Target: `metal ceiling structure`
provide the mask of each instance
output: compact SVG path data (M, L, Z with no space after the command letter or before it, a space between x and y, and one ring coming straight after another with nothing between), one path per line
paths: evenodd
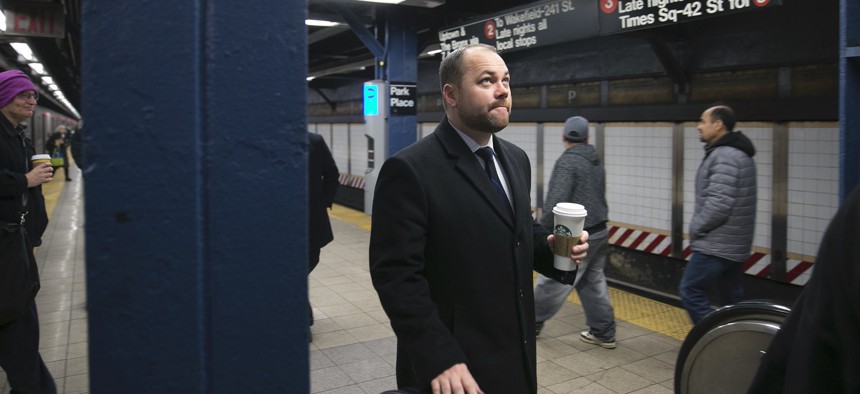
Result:
M60 9L64 17L65 33L60 37L16 36L5 34L0 36L0 56L3 60L2 66L8 69L12 68L29 71L26 61L9 45L14 42L26 42L43 65L70 103L80 112L80 92L81 88L80 69L80 0L11 1L7 0L2 2L2 8L6 10L18 4L53 7ZM47 92L42 92L40 104L74 118L77 117ZM35 80L39 76L32 72L30 77Z
M344 6L361 20L372 34L380 27L376 23L383 23L385 13L396 7L410 7L415 13L414 21L419 53L423 52L428 48L438 47L438 31L442 28L507 9L531 3L534 1L510 0L474 0L468 1L436 0L414 0L395 5L356 1L332 0L308 0L308 18L313 19L340 22L338 26L330 27L308 26L308 58L309 76L316 77L308 83L311 89L331 89L359 81L374 79L374 57L351 29L338 9Z

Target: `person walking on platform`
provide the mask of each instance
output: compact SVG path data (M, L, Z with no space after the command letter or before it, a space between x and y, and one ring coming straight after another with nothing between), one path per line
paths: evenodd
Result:
M532 220L530 209L530 163L525 151L494 135L507 126L511 107L510 77L506 64L491 46L476 44L461 48L444 58L439 71L445 115L433 133L386 160L378 176L372 211L372 226L369 250L371 278L397 338L396 372L398 388L438 393L537 393L537 388L532 277L534 268L552 278L572 283L576 271L558 271L553 267L552 236ZM584 233L580 240L583 244L571 247L571 258L577 262L586 256L588 234Z
M581 300L589 330L580 332L580 339L585 342L611 349L616 347L614 310L611 304L604 270L608 247L608 231L606 226L608 210L605 194L605 170L595 148L589 144L588 119L576 116L566 120L563 129L562 142L566 149L555 163L549 183L541 224L547 229L553 229L554 219L552 209L558 202L573 202L583 205L588 213L585 220L585 229L589 234L590 251L578 268L577 277L572 286L560 283L540 274L534 290L536 331L539 336L545 322L556 314L575 287Z
M765 353L748 393L860 393L860 286L860 241L860 186L856 186L833 218L821 241L812 275Z
M63 159L62 167L66 181L71 181L68 170L69 170L69 166L67 154L67 147L69 144L69 136L67 132L67 127L64 125L59 125L45 143L45 151L53 157L58 157Z
M309 275L319 263L321 248L329 243L334 239L327 211L334 202L338 187L339 170L323 137L318 134L308 133L309 145L309 157L308 161L309 181L308 195L309 213ZM309 304L310 325L313 325L313 314Z
M25 135L23 123L32 118L38 97L36 87L22 71L11 70L0 73L0 138L0 366L5 372L12 393L56 393L54 381L39 353L39 325L35 297L39 289L39 275L32 247L41 245L41 238L48 221L41 185L52 180L52 168L49 162L31 166L31 157L36 153L32 143Z
M756 168L753 158L755 149L751 141L740 132L734 132L735 116L733 110L727 106L717 105L704 111L697 127L701 141L705 143L705 156L699 167L695 182L695 208L689 227L690 246L692 254L683 273L679 289L682 304L694 324L698 322L713 310L708 297L711 288L718 285L720 305L730 305L743 299L743 263L750 255L754 232L757 197L756 192Z

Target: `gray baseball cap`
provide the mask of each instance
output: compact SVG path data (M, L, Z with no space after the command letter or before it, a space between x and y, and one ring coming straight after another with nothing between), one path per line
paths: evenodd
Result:
M564 125L564 135L566 139L576 142L582 142L586 140L589 132L588 121L586 118L579 116L575 116L567 119Z

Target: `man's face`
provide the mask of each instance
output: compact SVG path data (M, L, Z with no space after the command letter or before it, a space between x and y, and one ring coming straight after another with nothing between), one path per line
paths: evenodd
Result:
M511 97L509 72L504 61L495 53L487 49L475 48L466 53L463 64L464 77L457 86L446 85L445 89L449 92L454 105L449 105L460 121L460 126L466 128L465 132L475 132L494 133L503 129L508 125L512 104Z
M26 120L33 116L34 109L37 103L34 91L29 90L18 94L12 101L0 110L5 115L14 123L17 124Z
M714 120L712 116L712 109L707 109L701 116L697 128L699 132L701 142L703 142L710 145L717 141L722 135L722 131L724 127L721 120Z

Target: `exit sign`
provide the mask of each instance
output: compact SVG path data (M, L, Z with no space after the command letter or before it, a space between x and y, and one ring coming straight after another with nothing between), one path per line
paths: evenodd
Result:
M61 38L65 37L65 18L62 6L58 4L48 4L42 5L29 3L27 4L9 2L4 9L6 16L6 35L46 37L52 37Z

